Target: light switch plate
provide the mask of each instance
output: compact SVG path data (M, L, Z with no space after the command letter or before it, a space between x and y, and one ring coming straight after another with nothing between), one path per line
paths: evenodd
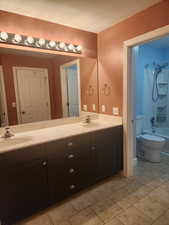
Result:
M83 110L86 111L87 111L87 105L83 105Z
M102 112L105 112L106 110L106 109L105 105L102 105Z
M92 110L95 111L96 111L96 105L94 104L92 104Z
M119 115L119 108L117 107L113 107L113 115Z

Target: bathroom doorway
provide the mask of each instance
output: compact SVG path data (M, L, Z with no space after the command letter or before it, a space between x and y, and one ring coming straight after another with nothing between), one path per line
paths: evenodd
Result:
M134 158L135 160L139 159L146 160L153 163L161 163L161 157L169 157L169 122L168 124L169 116L169 56L168 52L169 48L169 37L168 35L159 39L147 42L143 44L137 45L132 48L132 58L134 82L134 101L133 114L135 122L135 134L136 138L135 141Z
M123 119L124 129L124 175L128 176L133 175L133 170L135 161L134 158L136 154L135 150L136 148L136 131L135 98L135 82L136 82L134 74L134 63L135 65L137 59L133 58L133 49L135 46L135 52L136 56L138 54L136 46L143 44L150 41L159 39L169 34L169 26L166 26L147 33L143 35L141 35L137 37L124 42L124 85L123 83L124 91L124 96L123 94L124 104L123 115L124 115Z
M81 97L80 90L80 69L79 60L75 60L68 63L64 64L60 66L61 88L62 96L62 105L63 117L75 117L80 115L81 109L81 102L80 95Z

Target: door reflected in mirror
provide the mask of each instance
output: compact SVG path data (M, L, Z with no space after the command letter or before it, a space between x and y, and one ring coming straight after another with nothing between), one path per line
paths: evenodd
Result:
M62 107L63 117L69 117L78 116L80 115L81 107L80 88L80 69L79 60L75 60L68 63L64 64L60 66L61 88L62 102Z
M42 121L67 117L76 117L80 115L83 110L91 112L98 112L98 97L97 74L97 60L90 58L79 58L71 56L61 55L46 54L2 48L0 50L0 126L14 125Z

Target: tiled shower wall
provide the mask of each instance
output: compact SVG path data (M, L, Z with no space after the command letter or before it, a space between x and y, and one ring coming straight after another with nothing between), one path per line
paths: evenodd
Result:
M153 62L161 64L168 62L169 64L169 48L157 48L150 46L147 42L147 44L136 46L134 50L132 51L136 52L137 50L137 53L135 53L136 58L135 59L135 85L135 116L139 115L143 115L143 102L144 80L144 75L145 65L148 64L149 64L149 68L153 70L153 65L152 67ZM168 87L167 107L167 114L168 116L169 114L169 89ZM169 128L169 118L167 115L167 121L165 122L165 126L168 126ZM147 128L150 128L150 122L148 126ZM169 67L166 68L169 69Z

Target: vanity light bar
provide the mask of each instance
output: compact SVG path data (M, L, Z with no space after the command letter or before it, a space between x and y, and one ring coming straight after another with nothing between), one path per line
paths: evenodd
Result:
M44 49L48 49L57 51L61 51L74 53L81 54L82 52L82 46L80 45L75 45L73 44L56 41L43 39L44 38L39 38L28 36L17 34L9 33L1 31L0 32L0 43L4 43L17 45L30 47Z

